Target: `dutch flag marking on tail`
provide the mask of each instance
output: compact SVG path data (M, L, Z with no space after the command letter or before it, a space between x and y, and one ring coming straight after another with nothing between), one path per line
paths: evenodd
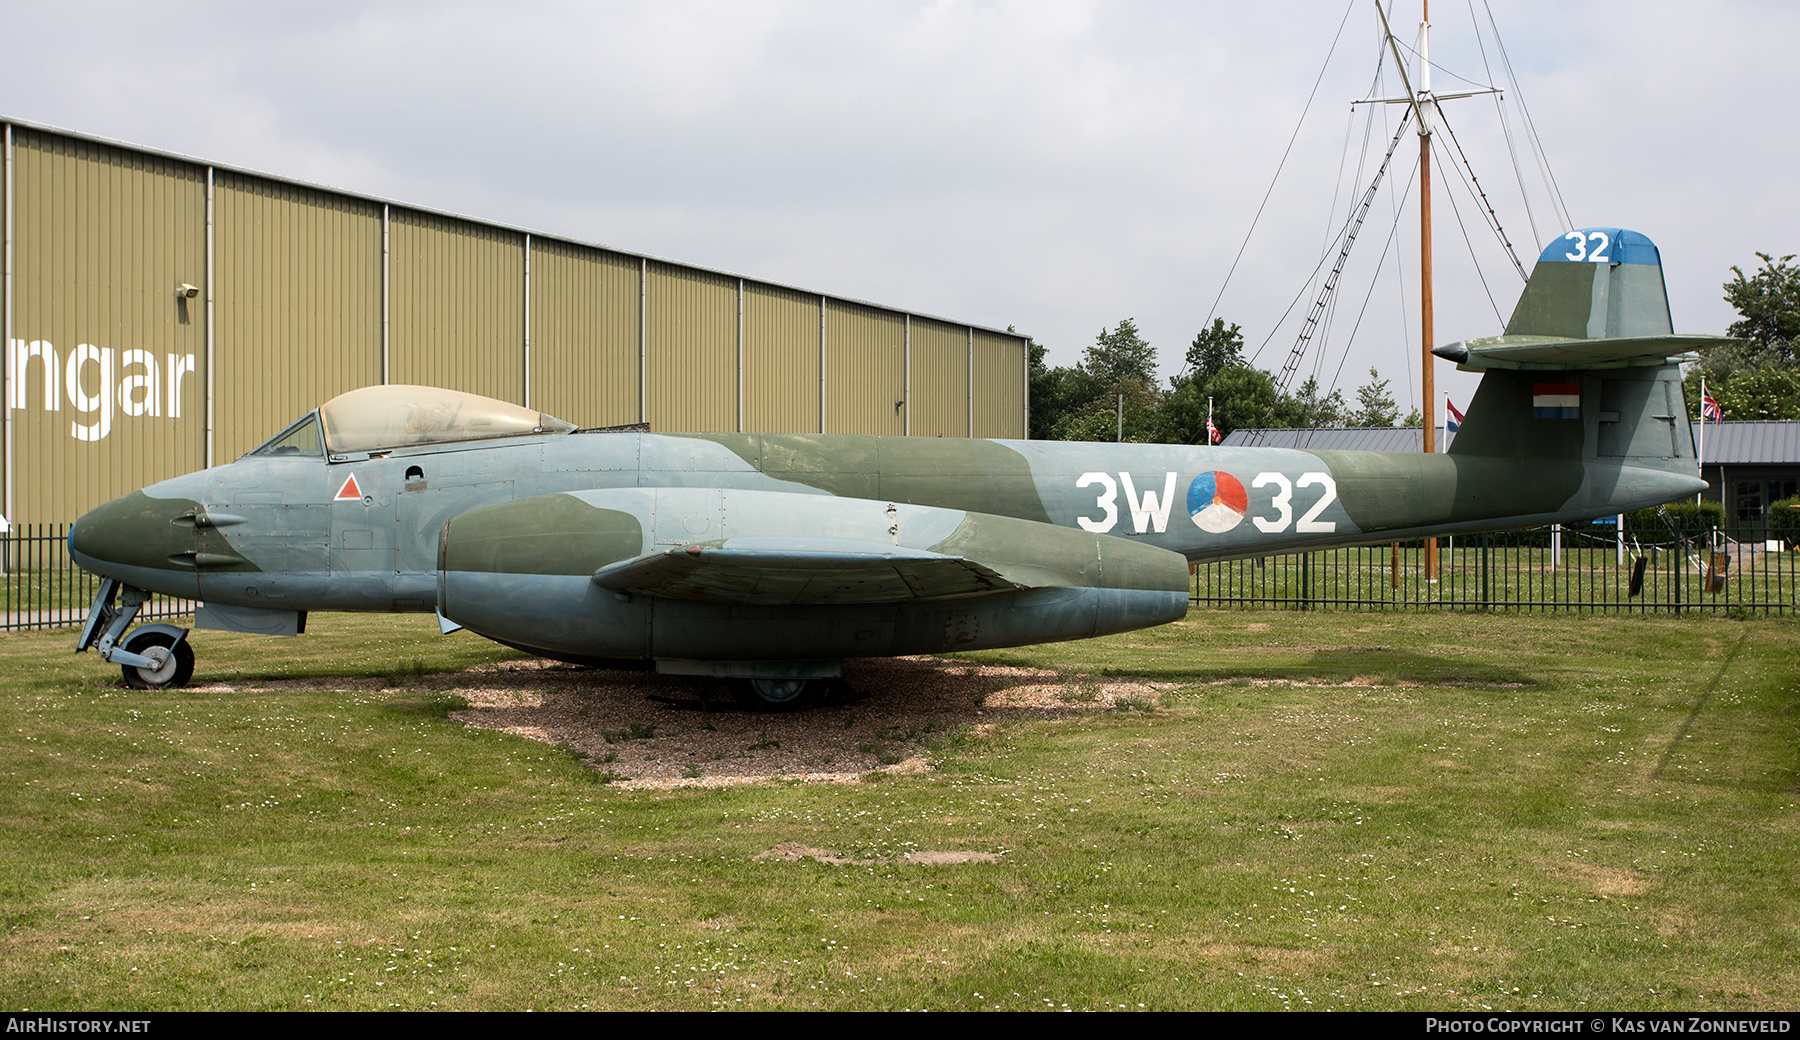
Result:
M1533 418L1544 419L1580 419L1580 388L1578 383L1533 383Z

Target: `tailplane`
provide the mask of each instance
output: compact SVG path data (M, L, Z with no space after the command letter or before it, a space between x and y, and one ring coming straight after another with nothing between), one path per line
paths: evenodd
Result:
M1483 379L1449 452L1458 455L1607 463L1697 477L1697 463L1681 385L1680 362L1694 359L1693 350L1733 341L1722 337L1673 334L1659 251L1647 236L1621 228L1586 228L1567 233L1544 248L1503 335L1444 345L1433 350L1463 370L1483 372Z

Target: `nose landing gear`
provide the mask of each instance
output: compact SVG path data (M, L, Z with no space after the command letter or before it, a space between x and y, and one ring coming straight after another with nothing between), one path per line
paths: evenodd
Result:
M120 665L126 687L137 689L159 689L185 686L192 676L196 656L186 639L189 629L161 623L143 624L120 646L119 641L149 596L144 590L120 584L116 579L104 578L101 583L77 643L77 653L94 647L102 659Z
M151 661L152 665L140 666L121 662L124 684L131 689L157 689L186 686L192 676L196 658L190 644L183 638L179 639L163 631L147 631L140 629L124 644L126 652ZM114 659L123 657L115 650Z

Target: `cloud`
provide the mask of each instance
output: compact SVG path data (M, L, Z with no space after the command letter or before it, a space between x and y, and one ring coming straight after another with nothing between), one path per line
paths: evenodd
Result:
M1172 372L1217 295L1316 81L1319 93L1218 311L1260 343L1297 296L1307 308L1307 276L1371 172L1348 102L1368 95L1379 48L1369 11L1354 4L1324 77L1319 71L1347 8L1337 2L1273 7L1144 3L672 3L652 4L11 5L7 18L22 46L0 70L6 115L987 325L1017 324L1070 364L1100 328L1134 316ZM1795 251L1800 232L1786 182L1796 160L1792 98L1781 79L1800 12L1763 3L1709 4L1704 19L1675 3L1584 7L1535 2L1495 7L1509 54L1574 222L1638 227L1662 245L1678 326L1716 333L1731 319L1718 285L1756 251ZM1417 380L1416 226L1403 214L1384 270L1398 266L1406 285L1369 282L1395 217L1385 193L1361 238L1326 345L1325 372L1380 367L1400 391ZM1447 195L1437 196L1438 341L1493 333L1519 287L1467 197L1456 199L1495 302L1474 275ZM1560 224L1535 169L1516 177L1491 99L1447 102L1449 117L1527 264ZM1478 82L1489 79L1467 11L1447 4L1431 40L1436 63ZM1297 331L1291 315L1262 361L1278 364ZM1397 157L1393 189L1403 186L1417 155L1409 138ZM1349 358L1340 354L1365 297L1371 301ZM1518 200L1520 179L1534 195L1535 235ZM1417 12L1401 12L1395 30L1411 42ZM1440 193L1455 177L1439 166Z

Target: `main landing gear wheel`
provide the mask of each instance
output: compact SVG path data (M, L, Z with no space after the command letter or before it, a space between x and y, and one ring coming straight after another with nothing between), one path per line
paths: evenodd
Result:
M121 665L126 687L134 689L157 689L182 687L188 683L194 671L195 655L186 640L176 643L175 637L163 632L148 632L134 635L124 644L124 649L131 653L150 658L158 663L154 668Z
M822 700L828 688L829 680L789 678L754 678L737 680L733 684L733 693L740 705L748 710L776 712L794 711L814 706Z

